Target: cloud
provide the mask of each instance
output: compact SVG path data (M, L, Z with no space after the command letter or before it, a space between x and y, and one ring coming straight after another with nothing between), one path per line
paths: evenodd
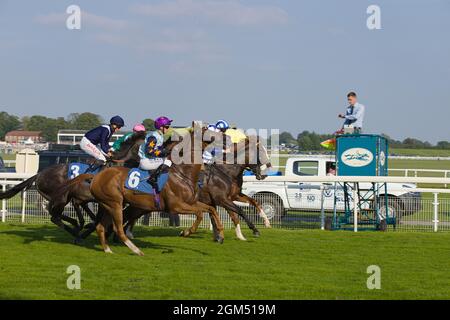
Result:
M172 0L170 1L164 1L157 4L138 4L130 7L131 12L146 16L173 19L184 17L199 18L212 22L238 26L286 24L288 20L288 13L279 7L265 5L253 6L244 5L238 1L233 0L229 1L217 0Z
M99 33L94 36L94 40L100 43L128 47L140 53L188 54L191 54L197 57L203 57L213 59L223 56L222 50L212 43L205 32L199 29L179 30L181 29L164 29L160 30L153 30L149 33L145 33L141 31L117 33L113 34L107 32Z
M85 25L88 27L93 27L105 30L122 30L128 28L129 24L126 20L116 19L111 18L90 13L86 11L81 11L81 25L82 29ZM65 26L66 19L70 16L64 13L49 13L51 14L39 15L34 18L35 22L40 24L49 25L62 24L60 25Z

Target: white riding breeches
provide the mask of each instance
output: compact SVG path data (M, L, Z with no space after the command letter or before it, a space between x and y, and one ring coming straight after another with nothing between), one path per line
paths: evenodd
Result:
M151 158L153 159L146 158L142 158L140 161L139 169L150 171L148 170L155 170L161 165L164 163L164 159L162 158Z
M85 137L83 137L80 143L80 148L85 152L96 159L102 161L106 162L106 158L102 151L96 146L92 143Z

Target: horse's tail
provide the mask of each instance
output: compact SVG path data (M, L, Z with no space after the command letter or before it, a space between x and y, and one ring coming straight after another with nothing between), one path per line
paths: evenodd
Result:
M0 192L0 200L6 199L10 199L11 198L20 192L24 190L26 190L32 186L36 179L37 179L38 175L36 175L32 177L17 185L5 192Z

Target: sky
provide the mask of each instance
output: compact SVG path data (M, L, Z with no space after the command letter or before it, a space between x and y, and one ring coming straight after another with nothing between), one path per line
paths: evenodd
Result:
M174 119L174 125L188 125L193 120L214 121L223 118L241 128L278 129L296 134L304 130L326 133L335 132L343 123L336 116L346 109L346 93L356 90L360 102L366 106L365 133L385 133L396 139L415 137L434 143L441 140L450 140L449 124L450 114L450 0L328 0L303 1L297 0L229 0L132 0L128 1L108 0L42 0L36 1L0 0L0 110L20 116L37 114L55 117L88 111L96 113L107 119L116 114L124 116L128 127L143 119L166 115ZM66 27L67 9L71 4L81 7L81 30L70 30ZM381 11L381 30L371 30L367 27L368 5L378 5Z

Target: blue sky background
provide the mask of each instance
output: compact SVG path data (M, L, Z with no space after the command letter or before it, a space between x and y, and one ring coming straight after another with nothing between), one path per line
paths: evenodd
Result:
M38 1L0 0L0 109L20 116L35 114L51 116L66 116L70 113L88 111L100 114L105 118L121 113L130 125L144 118L166 114L175 119L175 124L184 125L195 119L209 121L225 118L243 128L277 128L295 133L306 130L330 134L341 125L337 115L345 109L347 91L355 90L367 108L365 132L383 132L399 139L411 136L431 141L449 140L450 102L450 0L405 0L281 1L259 0L245 1L191 0L145 1L141 0L121 1L42 0ZM65 25L66 7L76 3L82 10L82 30L68 31ZM369 31L366 26L367 8L371 3L381 6L382 30Z

